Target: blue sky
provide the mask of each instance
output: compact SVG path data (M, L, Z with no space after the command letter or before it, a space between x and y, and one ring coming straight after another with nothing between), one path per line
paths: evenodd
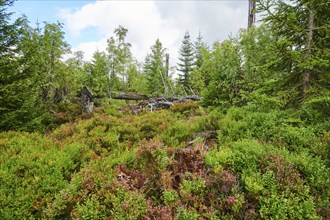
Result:
M47 22L51 23L59 21L59 22L66 23L63 19L59 17L59 12L64 8L75 10L80 8L85 5L89 3L95 2L96 1L78 0L63 0L59 1L51 0L18 0L14 2L14 6L10 8L10 11L14 12L14 17L18 17L22 15L26 15L32 26L39 22ZM72 35L64 24L64 29L66 41L73 47L77 47L80 42L89 41L96 39L100 37L94 28L88 28L82 31L82 33L79 38Z
M164 0L132 1L124 0L106 1L64 0L60 1L40 0L18 0L10 10L14 12L16 17L24 13L32 24L45 21L50 22L54 22L59 21L64 24L64 29L66 40L72 47L72 51L83 51L85 55L85 60L90 60L93 53L97 50L105 50L106 46L106 40L113 35L114 29L120 25L125 26L128 30L127 41L132 44L132 53L139 61L143 61L144 57L150 52L150 48L155 42L158 37L170 54L170 62L175 66L178 54L178 49L180 46L185 32L189 31L193 42L201 31L204 41L210 45L216 41L223 41L230 35L236 35L241 28L246 28L247 22L247 12L248 0L240 1L227 0L215 1L168 1Z

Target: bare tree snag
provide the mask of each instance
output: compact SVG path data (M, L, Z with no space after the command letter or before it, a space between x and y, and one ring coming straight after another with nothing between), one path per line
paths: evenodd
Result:
M256 4L255 0L249 0L249 5L248 20L248 29L254 25L255 21L255 10Z

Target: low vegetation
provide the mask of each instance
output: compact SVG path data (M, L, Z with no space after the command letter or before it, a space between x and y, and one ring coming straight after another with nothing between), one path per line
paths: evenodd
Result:
M93 116L87 119L79 119L65 123L46 135L11 131L0 133L1 194L0 201L1 210L0 215L1 219L19 219L32 218L55 219L67 218L84 219L269 219L327 219L330 215L330 188L329 153L330 134L324 129L329 126L326 121L316 129L311 123L301 120L305 113L293 116L288 112L275 110L263 111L253 105L242 108L232 107L223 112L216 110L205 110L192 102L175 104L171 109L133 115L103 108L99 108Z
M31 26L25 15L13 21L7 9L14 4L14 0L0 0L0 219L176 219L180 220L209 219L330 219L330 53L328 0L256 0L256 12L261 12L262 19L257 26L241 30L237 35L209 46L204 43L200 34L197 42L191 42L189 32L185 34L179 54L179 77L175 80L171 77L173 68L167 65L168 55L160 40L156 41L143 63L137 62L130 50L132 45L126 41L128 30L120 25L107 41L106 52L95 52L91 61L85 61L82 52L77 52L66 60L70 47L64 40L63 25L59 23ZM195 94L202 98L200 102L179 102L167 109L150 112L146 110L132 111L137 104L108 98L118 91L155 97L180 96ZM83 99L76 94L85 86L89 88L88 97L95 107L93 113L82 111Z

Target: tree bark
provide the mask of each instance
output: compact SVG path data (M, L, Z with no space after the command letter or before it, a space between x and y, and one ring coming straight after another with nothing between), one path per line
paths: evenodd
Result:
M254 13L256 5L256 4L255 0L249 0L249 7L248 22L248 28L252 27L254 25L255 21L255 11Z
M110 92L111 96L111 98L115 99L128 100L147 100L149 97L145 95L125 93Z

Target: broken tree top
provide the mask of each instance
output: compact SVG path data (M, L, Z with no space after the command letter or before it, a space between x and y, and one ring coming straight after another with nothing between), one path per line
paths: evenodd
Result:
M84 86L81 90L79 94L82 99L83 102L89 101L92 102L93 98L93 97L92 93L88 90L86 86Z

